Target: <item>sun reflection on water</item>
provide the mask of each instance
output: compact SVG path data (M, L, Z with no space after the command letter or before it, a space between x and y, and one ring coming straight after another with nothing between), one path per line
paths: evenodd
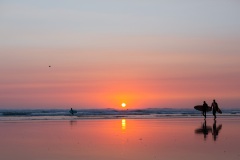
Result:
M125 130L126 128L126 120L124 119L123 118L121 122L122 130Z

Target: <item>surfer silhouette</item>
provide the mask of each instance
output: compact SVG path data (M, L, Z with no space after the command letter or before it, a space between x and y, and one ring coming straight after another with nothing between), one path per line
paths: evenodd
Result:
M204 117L205 120L206 118L206 114L208 106L208 105L204 100L203 105L203 109L202 114Z
M216 101L214 99L211 106L212 107L212 111L214 118L215 120L216 118L216 113L218 109L218 105Z
M73 115L77 113L77 111L72 109L72 107L69 111L71 115L72 114Z
M73 116L74 113L72 108L71 107L70 112Z

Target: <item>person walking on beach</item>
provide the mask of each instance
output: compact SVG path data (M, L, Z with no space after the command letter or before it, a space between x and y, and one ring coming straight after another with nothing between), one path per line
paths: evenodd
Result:
M206 114L208 106L208 105L204 100L203 105L203 109L202 114L204 117L205 120L206 118Z
M212 107L212 111L214 118L215 120L216 118L216 112L218 109L218 105L216 101L214 99L211 106Z

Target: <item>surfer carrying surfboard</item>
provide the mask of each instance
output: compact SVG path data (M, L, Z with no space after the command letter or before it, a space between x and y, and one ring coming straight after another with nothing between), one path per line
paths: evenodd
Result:
M204 100L203 105L203 107L202 114L206 120L206 114L208 106L208 105Z
M214 118L215 120L216 118L216 113L219 109L217 102L214 100L216 99L214 99L211 106L212 107L212 111Z

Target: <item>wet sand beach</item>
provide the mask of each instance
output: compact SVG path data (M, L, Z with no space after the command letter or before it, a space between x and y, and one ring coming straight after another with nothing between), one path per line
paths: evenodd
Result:
M167 160L178 159L186 160L191 159L200 160L204 159L231 160L235 160L240 159L240 154L239 150L240 144L239 138L240 126L240 119L237 117L233 118L220 118L215 121L209 117L206 122L201 118L172 118L150 119L103 119L67 120L46 120L6 121L0 121L0 151L1 159L8 160L22 159L23 160L43 160L41 159L49 160L77 160L81 159L88 160L104 160L108 159L121 160L145 160L162 159Z

